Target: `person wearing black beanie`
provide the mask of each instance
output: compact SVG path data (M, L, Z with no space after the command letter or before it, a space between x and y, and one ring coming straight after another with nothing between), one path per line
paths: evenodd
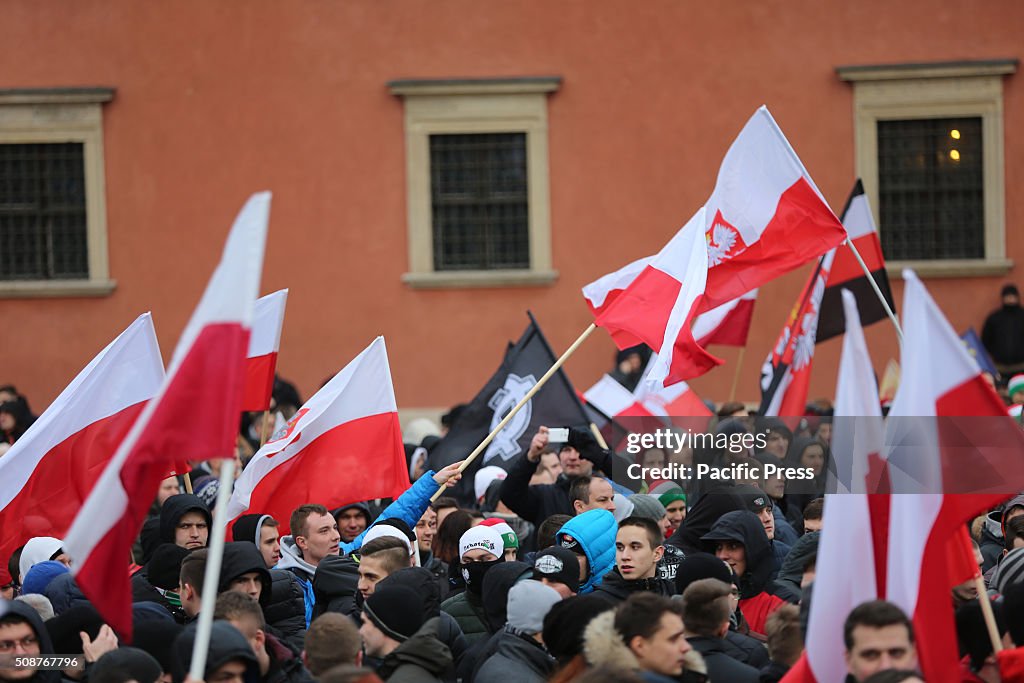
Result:
M608 601L599 596L591 594L567 598L555 604L546 615L543 622L543 640L548 651L556 660L558 668L563 668L575 658L582 655L584 631L592 619L598 615L611 609Z
M376 591L365 600L363 611L363 623L360 629L366 655L382 659L376 673L384 680L436 680L452 663L451 651L437 637L438 617L427 619L421 600L412 589L402 585L384 587Z
M172 543L163 543L156 548L151 559L143 569L131 576L132 602L148 602L160 605L179 623L185 624L187 616L181 606L178 590L181 564L190 551Z
M136 619L133 625L133 646L143 650L155 658L159 664L163 674L170 675L173 667L173 645L178 635L183 631L184 627L180 623L151 620L140 620Z

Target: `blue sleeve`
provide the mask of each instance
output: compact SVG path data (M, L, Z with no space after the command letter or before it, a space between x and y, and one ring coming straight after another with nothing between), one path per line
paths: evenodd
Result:
M400 519L407 523L411 529L415 526L429 505L430 499L440 487L433 479L435 472L431 470L422 475L418 480L397 499L382 511L374 523L386 519ZM349 543L340 543L341 553L348 554L360 548L366 530Z

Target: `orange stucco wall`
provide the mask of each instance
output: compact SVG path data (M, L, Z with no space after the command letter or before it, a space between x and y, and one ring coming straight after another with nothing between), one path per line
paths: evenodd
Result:
M590 321L578 287L634 258L654 252L709 194L724 150L757 105L767 103L827 198L840 209L854 178L852 91L833 72L837 65L1019 57L1024 4L1010 0L936 3L925 0L706 2L675 0L478 3L467 0L269 1L6 0L0 11L0 87L113 86L117 96L103 109L110 267L118 288L109 298L0 300L0 382L15 382L40 410L104 344L143 310L152 310L167 358L215 263L228 226L249 192L269 188L275 193L262 291L291 288L279 368L306 396L378 334L386 335L400 408L443 406L470 398L496 366L504 342L517 337L531 307L557 350L565 347ZM539 288L422 291L401 284L407 252L402 102L389 94L385 82L397 78L494 77L556 74L565 80L549 101L552 246L558 282ZM1006 224L1008 257L1024 260L1018 189L1024 179L1024 88L1016 74L1005 79ZM740 385L739 398L756 400L758 370L806 275L807 267L762 289ZM981 324L1004 278L927 281L956 328ZM614 346L600 330L568 364L570 377L584 389L610 367ZM819 346L811 395L831 396L840 342ZM735 349L718 349L730 364L692 383L703 395L722 400L733 378ZM890 326L877 324L867 334L878 369L898 353Z

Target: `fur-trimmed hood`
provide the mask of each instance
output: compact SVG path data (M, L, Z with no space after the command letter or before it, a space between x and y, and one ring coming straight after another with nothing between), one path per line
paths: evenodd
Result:
M592 619L584 632L584 645L583 650L584 658L591 667L604 666L628 670L639 670L641 667L636 657L626 645L614 626L615 611L609 610ZM696 650L692 650L685 656L685 669L703 674L708 672L702 656Z

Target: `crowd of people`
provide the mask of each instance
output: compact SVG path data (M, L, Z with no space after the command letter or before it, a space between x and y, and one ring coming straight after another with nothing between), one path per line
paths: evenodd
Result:
M254 510L231 523L216 585L207 585L205 573L219 463L198 463L189 477L190 494L177 476L163 482L131 557L133 633L115 634L76 585L60 538L33 537L5 561L11 580L0 589L0 655L78 655L78 662L59 671L0 666L0 681L123 683L196 683L187 677L204 593L215 591L214 623L204 678L209 683L393 682L500 683L643 681L766 683L781 680L803 654L825 501L822 494L831 436L829 407L817 404L794 430L778 419L756 418L740 402L720 405L710 427L718 433L765 432L763 451L737 454L711 448L673 452L650 448L635 458L647 468L680 462L725 468L739 459L812 468L815 480L645 481L629 489L611 477L620 455L603 448L587 429L572 429L565 443L554 442L544 426L506 467L479 467L459 486L458 464L427 471L424 457L458 416L453 410L439 430L417 425L406 433L412 486L397 499L352 502L334 509L310 500L282 520ZM969 583L951 589L964 681L1000 681L999 668L982 618L981 600L991 603L1005 648L1024 647L1024 500L1023 494L975 521L970 530L988 594ZM914 627L900 607L879 599L859 605L846 616L842 643L850 681L874 683L920 681ZM14 442L33 421L28 402L12 387L1 387L6 441ZM269 427L261 414L246 415L238 439L238 459L244 465ZM288 418L302 403L293 388L280 383L275 390L276 407ZM641 365L624 356L616 372L627 385ZM1017 323L1011 310L988 331Z

